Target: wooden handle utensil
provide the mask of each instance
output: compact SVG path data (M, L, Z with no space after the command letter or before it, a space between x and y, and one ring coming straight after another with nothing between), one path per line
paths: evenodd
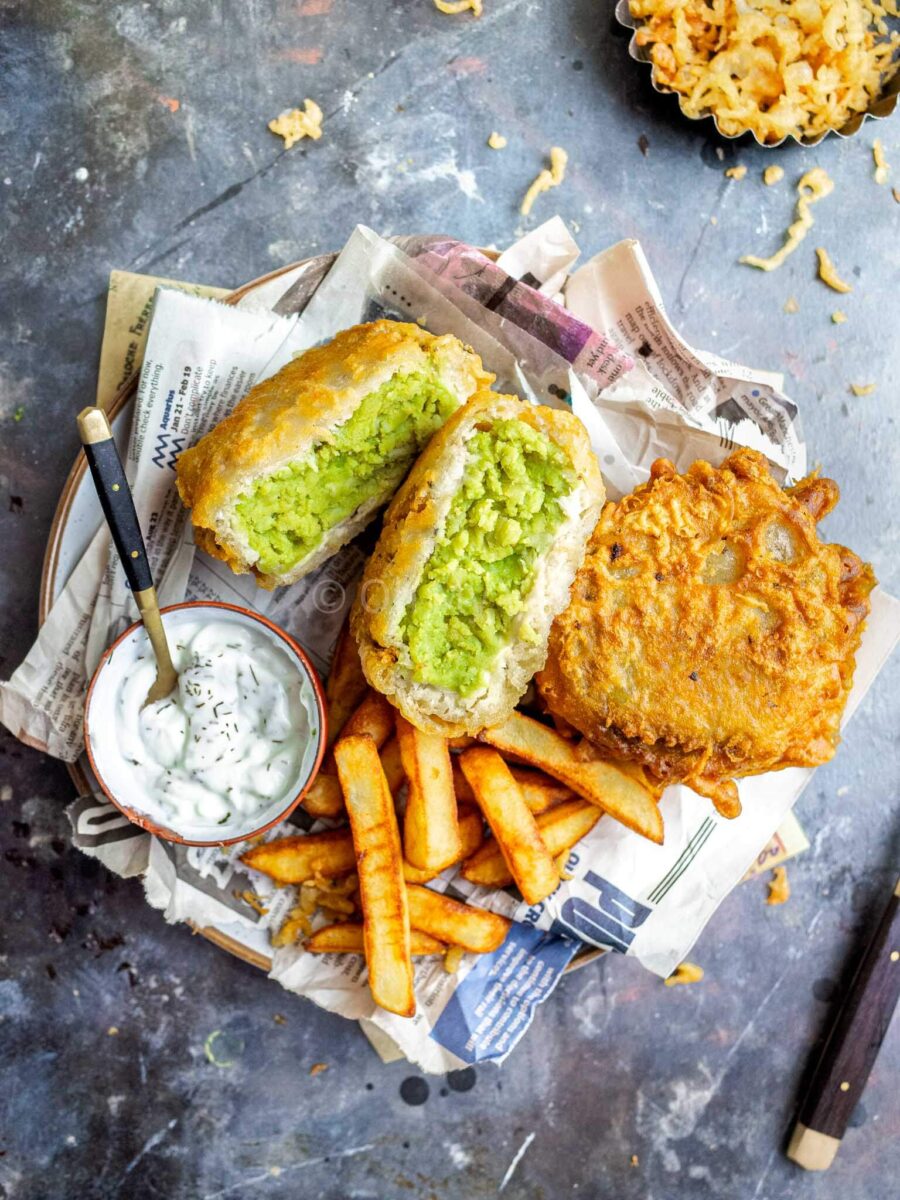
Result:
M157 676L143 704L149 704L168 696L176 685L178 677L173 664L159 609L159 605L148 557L131 493L106 414L102 409L90 405L79 413L77 419L79 433L104 514L156 658Z
M824 1170L830 1166L839 1147L850 1117L859 1100L885 1035L900 994L900 886L899 882L858 968L826 1042L791 1137L787 1156L807 1170Z

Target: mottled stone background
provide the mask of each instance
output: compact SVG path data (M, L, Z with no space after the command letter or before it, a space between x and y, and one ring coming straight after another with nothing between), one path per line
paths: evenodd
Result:
M108 271L115 266L230 286L302 256L338 247L360 220L385 234L433 230L499 246L558 210L589 254L626 235L641 239L677 325L698 345L785 373L802 411L812 455L840 480L845 497L826 530L870 559L889 588L900 591L897 562L900 204L872 181L871 142L881 132L900 187L900 118L808 151L721 142L653 91L612 22L611 0L486 0L483 19L441 16L428 0L0 1L0 674L9 675L34 637L40 562L58 492L76 452L74 413L93 396ZM898 855L897 660L893 661L855 719L835 763L819 771L797 809L814 845L788 869L794 896L784 908L766 908L764 879L742 885L726 902L692 954L707 970L703 984L671 990L627 960L611 959L567 977L506 1066L424 1083L407 1064L383 1067L356 1027L283 992L259 973L150 911L136 882L120 882L69 848L63 807L73 791L63 767L0 737L0 1061L0 1196L15 1200L103 1197L290 1197L475 1200L495 1195L519 1147L535 1134L503 1194L523 1198L886 1200L897 1195L900 1039L894 1026L834 1167L824 1176L805 1175L782 1156L806 1060L825 1027L865 933L894 885ZM774 250L792 214L794 181L816 163L834 176L835 194L815 208L816 232L776 275L737 266L739 254ZM324 139L283 152L265 122L310 95L326 112ZM517 205L552 143L570 151L569 176L523 223ZM827 245L855 291L839 298L814 278L813 245ZM786 168L785 183L765 189L759 175L774 160ZM203 1045L214 1030L229 1067L212 1066ZM728 181L722 169L739 160L750 169L743 182ZM493 128L510 138L503 153L484 144ZM854 398L849 383L878 383L874 396ZM829 321L838 306L850 317L840 328Z

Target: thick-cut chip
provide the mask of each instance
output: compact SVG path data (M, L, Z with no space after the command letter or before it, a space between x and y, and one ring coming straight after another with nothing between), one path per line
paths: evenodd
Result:
M555 805L571 799L573 795L572 789L540 771L507 763L522 792L526 805L533 814L542 813ZM476 803L474 792L463 774L458 758L453 763L454 785L458 802L463 803Z
M576 799L568 801L536 817L536 821L546 848L551 855L556 856L568 851L595 826L602 814L596 806L586 801ZM463 863L461 874L467 881L494 888L505 887L514 881L496 839L487 839L475 854Z
M460 838L460 853L458 861L465 860L476 852L484 840L484 819L479 809L472 805L460 805L458 811L458 826ZM404 877L408 883L425 884L442 872L431 870L422 870L413 866L408 861L404 861Z
M330 831L282 838L254 845L241 856L241 862L283 884L299 884L319 876L330 878L349 874L356 869L356 857L349 829Z
M554 730L518 712L514 712L503 724L483 731L479 737L503 753L514 754L563 782L578 795L589 801L629 828L658 844L663 842L663 820L653 794L637 780L610 763L599 761L581 761L574 746Z
M381 749L394 733L396 712L384 696L370 689L365 697L347 721L341 736L346 737L368 735L375 742L376 748Z
M573 798L572 789L537 770L511 765L510 769L521 790L526 803L531 812L536 815L546 811L556 805Z
M327 772L323 766L305 795L302 802L304 808L311 816L333 818L344 812L344 799L337 776L332 773Z
M394 710L383 696L367 688L367 693L344 724L340 737L366 735L373 739L379 749L387 743L394 731ZM319 773L303 800L303 806L312 816L333 818L342 814L344 810L343 795L338 782L333 754L329 752L326 756Z
M464 752L460 759L460 765L475 794L478 804L491 828L515 883L527 903L538 904L555 891L560 882L558 869L542 838L534 817L526 805L520 789L510 770L496 750L478 746Z
M403 785L406 779L397 739L393 736L380 750L381 763L391 791L395 796Z
M332 745L346 724L349 718L366 696L368 686L362 671L357 644L349 629L349 621L345 623L338 638L326 686L328 729L328 746Z
M457 803L454 791L450 754L446 739L436 734L422 732L398 713L396 724L398 741L403 768L408 782L408 795L404 820L404 851L406 860L413 866L426 871L439 872L460 859L462 849L457 820Z
M321 928L311 935L304 946L306 950L315 953L364 953L364 928L362 924L350 922L344 922ZM434 937L420 930L411 930L410 937L411 955L417 956L439 955L445 952L446 946Z
M497 914L473 907L422 886L407 884L410 921L413 928L422 930L448 944L461 946L467 950L480 953L491 953L504 942L512 921Z
M375 741L369 735L354 735L340 738L334 748L334 755L349 817L356 856L364 924L364 943L372 997L380 1007L402 1016L413 1016L415 1011L410 943L410 927L406 888L403 878L401 845L393 801L380 761Z

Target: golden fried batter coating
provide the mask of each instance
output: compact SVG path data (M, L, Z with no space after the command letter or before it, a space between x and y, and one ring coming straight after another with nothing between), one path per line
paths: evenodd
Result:
M640 762L663 782L682 781L713 800L726 816L740 812L734 778L792 766L815 766L833 757L874 579L872 568L844 547L820 542L815 523L836 504L839 492L833 481L812 476L785 490L771 476L761 453L741 448L717 468L698 460L681 476L667 459L654 462L649 481L621 500L605 505L572 590L571 603L552 626L547 663L537 682L547 706L607 752Z

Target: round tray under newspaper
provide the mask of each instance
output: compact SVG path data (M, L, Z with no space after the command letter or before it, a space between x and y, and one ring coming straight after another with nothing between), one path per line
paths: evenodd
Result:
M96 504L90 482L86 480L86 460L80 452L64 484L53 519L44 557L39 597L39 621L42 625L75 565L85 550L96 529ZM298 261L253 280L232 292L223 302L233 305L258 288L300 268L305 268L304 278L308 283L308 295L293 295L292 312L302 309L335 259L336 254L326 254ZM239 958L268 972L272 962L266 955L253 951L216 928L192 926L205 938ZM109 407L108 414L116 432L124 434L136 394L138 381L136 376L120 388ZM97 790L86 755L82 754L78 760L65 765L80 795ZM600 956L603 951L585 948L570 964L567 970L575 970Z

